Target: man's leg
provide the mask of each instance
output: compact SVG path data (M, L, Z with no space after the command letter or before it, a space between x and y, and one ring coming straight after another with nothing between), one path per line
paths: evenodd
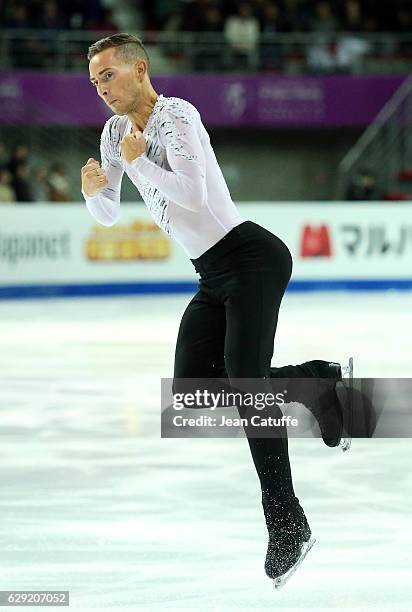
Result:
M225 363L229 378L236 385L236 378L260 378L265 391L271 390L270 375L270 364L280 305L286 285L284 278L276 276L276 271L271 270L267 273L251 274L242 274L236 286L231 291L226 302L226 324ZM269 540L265 563L266 574L273 579L283 576L297 563L306 550L312 546L311 531L304 512L294 492L289 460L286 428L272 428L272 437L256 438L248 435L248 442L261 483L263 508L269 535ZM281 419L282 413L276 404L260 412L261 417L270 416ZM246 410L240 409L241 416Z
M284 291L276 291L276 301L270 296L272 308L265 308L265 325L262 329L270 327L273 333L271 342L263 339L264 346L260 346L256 335L263 322L256 319L254 305L251 309L255 294L250 286L242 281L240 290L234 298L229 298L226 308L207 292L201 289L190 302L183 315L179 329L176 347L174 373L174 391L185 391L184 385L179 389L179 379L226 378L224 364L228 365L233 378L263 378L273 350L273 338L277 321L277 311ZM274 437L272 438L247 438L262 488L262 493L283 503L291 498L295 500L288 454L287 437ZM271 415L281 417L281 411L276 406L276 414ZM259 351L254 349L259 346Z
M179 379L201 379L219 377L222 371L224 343L226 328L226 319L224 306L216 301L210 293L202 289L192 298L184 313L179 328L175 352L174 373L175 385L179 384Z
M268 374L273 348L273 338L277 323L277 315L285 285L281 283L273 285L273 275L256 280L256 275L242 275L234 289L234 294L225 300L225 307L216 302L212 297L201 291L193 299L184 313L178 335L175 364L175 380L178 385L178 378L204 378L208 376L219 378L225 376L225 364L230 379L249 378L261 378L264 385L270 385ZM304 513L294 493L288 453L286 430L280 433L285 437L279 437L278 429L271 438L255 438L248 435L247 439L262 488L262 503L270 538L265 564L266 574L273 578L282 574L294 564L299 556L301 543L309 541L311 532ZM262 330L272 332L272 340L268 341ZM277 406L270 416L283 416ZM245 416L245 411L239 407L240 416Z
M273 350L273 344L278 318L278 313L285 288L284 282L275 282L272 275L245 273L239 277L238 284L227 298L226 312L225 364L229 380L246 378L253 379L262 379L262 390L270 391L269 368ZM248 442L260 481L263 495L281 504L295 499L289 460L286 428L272 428L273 437L259 438L248 437ZM259 411L262 418L266 413L274 418L282 418L282 413L276 404L269 410ZM240 416L246 416L246 408L240 408Z

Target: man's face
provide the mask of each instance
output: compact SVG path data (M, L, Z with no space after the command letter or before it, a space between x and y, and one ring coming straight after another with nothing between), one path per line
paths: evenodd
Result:
M120 115L124 115L138 108L141 95L141 86L142 80L139 76L136 65L125 63L121 58L117 56L116 48L110 48L99 53L91 59L89 64L90 80L96 88L98 94L115 114Z

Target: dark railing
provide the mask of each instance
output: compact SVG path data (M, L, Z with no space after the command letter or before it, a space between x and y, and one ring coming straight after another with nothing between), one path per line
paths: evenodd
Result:
M399 181L402 171L409 171L412 167L412 75L405 81L346 155L340 164L337 195L337 199L344 199L350 184L356 176L366 169L372 172L376 176L379 186L387 193L390 189L401 191L404 186L399 186Z
M223 33L177 32L136 32L144 41L151 57L152 71L158 74L200 71L220 72L225 71L270 71L294 74L305 73L355 73L410 72L412 65L412 34L378 33L374 34L354 33L349 32L332 34L316 33L291 33L261 34L258 40L242 47L235 47L226 39ZM76 30L52 30L34 29L26 30L0 29L0 68L5 69L30 69L74 71L84 69L87 64L86 56L88 45L100 38L106 36L107 32Z

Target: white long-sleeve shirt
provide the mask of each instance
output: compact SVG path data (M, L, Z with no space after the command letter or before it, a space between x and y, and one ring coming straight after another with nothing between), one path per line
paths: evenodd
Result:
M143 133L147 143L146 153L129 163L122 157L120 145L123 136L132 130L132 125L127 116L113 116L105 124L101 137L101 165L106 174L108 184L103 191L93 197L89 197L83 192L88 210L99 223L109 226L114 224L120 217L120 195L122 175L125 171L139 191L155 222L173 239L179 242L191 259L197 258L243 221L232 199L210 143L210 138L195 107L183 99L160 95L157 99Z

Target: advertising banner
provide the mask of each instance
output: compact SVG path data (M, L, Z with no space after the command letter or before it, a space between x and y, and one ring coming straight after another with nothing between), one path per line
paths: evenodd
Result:
M83 204L74 203L58 205L17 205L3 206L0 227L0 297L30 295L195 291L198 277L185 252L154 224L143 203L123 204L121 220L112 227L100 226L90 215ZM292 253L294 265L290 290L333 289L359 289L412 288L412 204L358 203L267 203L239 204L242 216L262 225L283 239Z
M405 77L384 75L370 76L317 76L196 74L191 75L153 76L153 82L156 90L166 96L180 97L188 100L197 107L205 124L210 127L333 127L348 126L361 127L369 124L402 83ZM91 83L85 66L84 74L12 73L3 72L0 76L0 124L88 126L101 127L112 113L98 97Z

